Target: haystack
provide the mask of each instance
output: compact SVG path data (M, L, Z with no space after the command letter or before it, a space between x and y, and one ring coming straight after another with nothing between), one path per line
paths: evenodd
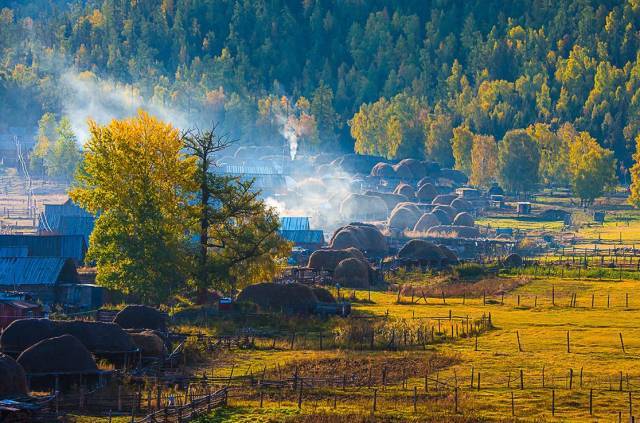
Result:
M154 308L142 305L129 305L116 314L113 322L126 329L148 329L153 330L166 331L166 321L165 314Z
M2 332L0 336L0 349L5 353L13 354L14 357L39 341L52 337L54 332L54 324L49 319L24 319L20 320L16 320L9 324Z
M358 258L365 261L365 258L361 251L355 248L347 248L345 249L323 249L317 250L310 255L308 262L307 267L318 270L324 270L333 272L338 264L343 260L347 258Z
M91 354L79 340L73 336L69 335L62 335L62 336L45 339L28 348L18 357L17 362L23 367L27 374L51 374L55 373L76 374L93 374L99 371Z
M271 283L261 283L246 287L238 296L238 301L243 302L249 302L257 305L262 309L266 310L292 312L312 312L318 302L317 298L309 286L296 283L282 285Z
M335 303L336 301L330 291L325 288L321 287L313 287L312 290L319 302L326 303Z
M54 334L51 336L58 336L66 334L74 336L90 351L94 353L116 353L131 352L135 351L136 346L130 335L120 326L114 323L109 323L85 321L56 321L54 324Z
M446 212L448 216L450 221L453 221L458 213L454 208L450 206L438 205L432 211L441 210L445 212Z
M410 171L413 176L413 179L420 179L426 176L426 172L423 163L415 159L409 158L401 160L398 164L398 167L402 166L403 167L407 167Z
M523 259L520 255L513 253L509 255L504 259L503 263L505 267L521 267L523 264Z
M425 170L426 175L431 176L436 175L440 173L440 166L437 162L433 161L421 161L422 165Z
M0 399L5 399L11 397L27 395L27 383L24 369L11 357L0 353Z
M460 212L462 213L458 213L453 221L453 225L457 226L461 226L474 227L475 223L473 217L469 214L465 212Z
M491 186L488 191L487 194L489 197L493 195L504 195L504 191L499 185L495 184Z
M441 209L435 208L432 212L432 213L439 221L439 225L449 225L451 224L451 220L448 213L445 211Z
M452 169L440 169L439 177L445 179L449 180L457 184L466 184L468 181L468 177L462 172L458 170Z
M349 220L357 220L361 219L372 220L381 220L385 219L389 212L386 204L380 197L360 194L350 194L340 203L340 215Z
M394 208L389 217L388 222L388 226L393 229L400 230L409 229L413 229L420 218L422 213L414 208L406 205L408 203L400 203Z
M340 168L346 172L353 174L368 174L370 171L377 163L386 161L383 157L370 155L365 155L350 153L339 157L330 163L334 166Z
M448 206L457 198L458 198L457 194L440 194L442 195L438 195L432 200L432 204L437 205L443 205Z
M480 233L478 229L474 227L460 226L448 226L444 225L442 226L436 226L431 228L427 231L427 235L429 236L447 238L461 238L474 239L480 237Z
M434 185L428 182L419 187L416 193L417 199L422 202L431 202L438 196L437 191Z
M416 232L425 232L432 227L440 225L441 223L437 216L432 213L424 213L415 225L413 230Z
M385 178L395 178L395 171L392 165L387 163L381 162L375 165L371 170L370 175Z
M395 172L397 178L404 180L412 180L417 179L413 174L409 165L403 163L399 163L392 166Z
M333 276L334 280L344 287L355 288L367 288L370 284L370 266L366 261L354 258L348 258L340 262L336 268Z
M446 257L448 265L453 265L458 264L459 260L456 253L448 247L444 245L440 244L441 245L437 245Z
M455 198L450 204L450 206L460 212L468 212L473 210L473 208L472 204L468 201L464 199L460 198Z
M396 186L396 187L393 193L396 194L405 196L408 198L413 198L415 195L415 190L412 186L405 183L401 183Z
M399 250L397 255L398 259L421 263L422 264L434 266L441 266L446 259L445 255L438 246L428 241L415 239L409 241Z
M383 200L387 206L387 210L392 210L399 203L404 202L408 202L409 198L403 195L396 194L390 193L385 193L373 191L366 191L365 194L366 195L377 197Z
M351 247L375 256L384 255L388 250L386 238L382 234L379 229L372 225L360 223L352 223L336 230L331 239L330 244L330 248L335 249L345 249Z
M146 330L141 332L136 332L130 333L132 340L143 356L152 357L163 357L167 351L165 344L162 338L152 331Z

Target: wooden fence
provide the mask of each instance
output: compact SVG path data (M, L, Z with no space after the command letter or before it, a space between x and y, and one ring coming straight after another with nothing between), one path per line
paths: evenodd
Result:
M169 406L150 414L141 419L131 420L137 423L180 423L190 421L204 414L210 413L212 409L227 405L228 393L228 389L225 387L213 393L196 398L187 404L180 406Z

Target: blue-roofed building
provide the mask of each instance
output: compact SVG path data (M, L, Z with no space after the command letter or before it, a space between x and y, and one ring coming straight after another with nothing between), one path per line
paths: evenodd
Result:
M321 230L314 230L310 229L309 217L281 217L279 234L285 239L293 243L295 247L298 247L306 250L315 251L324 245L324 232Z
M45 303L56 303L62 290L62 286L66 284L76 285L79 280L76 265L72 259L59 257L1 257L0 262L0 291L18 291L27 292Z
M310 224L309 217L280 217L280 227L281 231L305 231L310 230Z
M43 212L39 214L38 225L38 230L40 234L51 235L79 235L83 236L85 244L89 245L89 238L94 227L95 217L74 203L70 199L62 204L45 204Z
M70 258L77 264L83 263L87 250L87 245L83 235L19 235L8 234L4 235L0 235L0 252L16 257L22 257L26 254L29 257L53 257L66 259Z

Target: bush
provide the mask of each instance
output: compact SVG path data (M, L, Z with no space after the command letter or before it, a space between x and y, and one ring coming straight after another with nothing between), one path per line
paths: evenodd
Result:
M476 263L463 263L453 267L453 275L459 279L477 279L486 276L491 273L489 268L487 266Z

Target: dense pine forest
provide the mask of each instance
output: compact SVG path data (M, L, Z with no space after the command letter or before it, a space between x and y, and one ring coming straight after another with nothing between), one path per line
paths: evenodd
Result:
M253 142L268 142L280 133L279 117L294 121L303 150L334 149L384 155L389 158L430 157L447 166L470 167L471 136L492 136L499 144L509 130L522 129L539 141L587 132L601 146L614 152L619 178L632 163L640 128L640 1L546 0L419 1L305 0L288 1L224 0L41 0L25 2L4 0L0 18L0 113L7 123L35 126L47 111L60 117L69 113L67 102L79 94L60 81L70 79L110 84L150 104L187 116L190 123L218 121L237 138ZM563 179L552 170L548 176Z

